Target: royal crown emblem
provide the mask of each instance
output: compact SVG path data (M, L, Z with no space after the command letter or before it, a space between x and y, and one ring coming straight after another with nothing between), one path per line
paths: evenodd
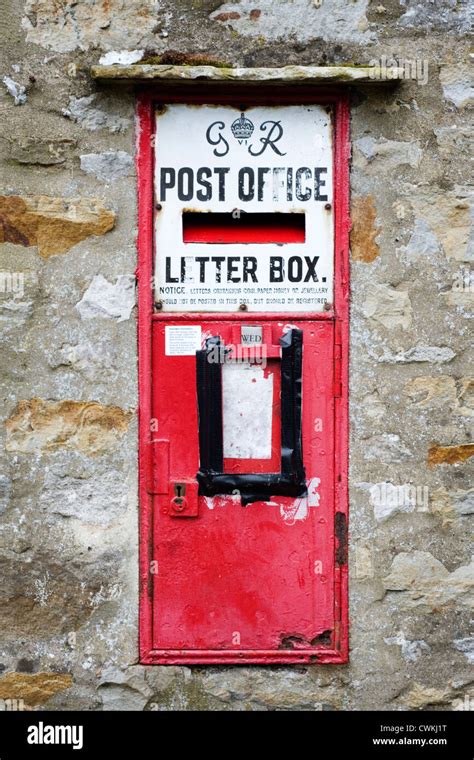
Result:
M244 113L241 113L241 116L234 121L231 126L231 130L235 138L239 140L246 140L250 139L254 130L254 126L252 122L247 118L246 118Z

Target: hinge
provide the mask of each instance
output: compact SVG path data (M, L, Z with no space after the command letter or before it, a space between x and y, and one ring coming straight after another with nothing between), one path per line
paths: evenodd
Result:
M153 440L147 444L149 453L148 460L148 470L147 489L150 494L167 494L169 489L169 440Z
M333 394L334 398L340 398L342 395L342 345L341 324L339 320L336 320L335 325L334 354L334 371Z

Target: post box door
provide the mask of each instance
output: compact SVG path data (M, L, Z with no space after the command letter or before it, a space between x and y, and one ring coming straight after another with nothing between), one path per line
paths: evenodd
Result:
M153 322L153 378L153 401L155 465L153 469L153 554L157 570L151 575L153 586L153 646L168 660L178 651L203 662L198 651L232 656L235 652L264 657L305 654L325 646L331 650L339 633L334 598L334 322L303 319L289 323L254 317L245 322L185 319L162 318ZM260 351L243 350L252 336L259 340Z
M346 462L347 402L347 230L348 110L338 96L316 102L300 92L264 101L254 92L249 103L241 92L222 103L217 91L210 101L185 103L174 92L163 93L164 102L147 101L145 120L141 118L139 167L144 189L140 205L144 267L140 272L141 310L141 438L143 455L140 482L143 509L141 525L141 661L145 663L249 663L344 662L347 655L346 587L347 583Z

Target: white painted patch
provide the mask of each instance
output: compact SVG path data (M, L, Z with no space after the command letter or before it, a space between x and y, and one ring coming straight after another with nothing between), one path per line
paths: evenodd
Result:
M135 304L135 278L131 275L123 275L118 277L115 284L110 283L101 275L97 275L93 279L80 302L75 306L82 320L98 318L104 318L115 319L119 322L129 319L132 310Z
M271 459L273 392L273 374L265 375L265 371L261 366L245 363L227 363L222 366L223 396L223 423L224 457L240 459Z
M191 356L195 355L196 351L201 349L201 327L198 325L190 326L165 326L165 355L170 356Z
M271 501L264 502L267 507L279 507L280 511L280 515L286 525L291 526L298 522L307 518L310 510L308 509L318 507L320 502L320 496L317 490L320 484L320 478L315 477L307 482L308 493L307 496L295 499L291 504L286 503ZM204 497L204 502L207 508L212 511L216 505L226 506L230 500L233 504L241 504L241 498L240 493L236 490L232 495L227 495L224 497Z
M21 105L25 103L27 98L26 95L26 90L24 86L17 83L10 77L6 75L2 80L6 87L9 93L14 99L14 105Z
M320 478L314 477L307 484L308 492L307 496L295 499L293 504L289 505L282 503L280 505L280 514L287 525L293 525L298 521L306 519L309 513L309 508L319 506L320 496L317 490L320 483Z
M115 64L126 65L130 65L136 63L141 60L144 54L144 49L139 50L133 50L111 51L101 56L99 60L99 65L111 65Z
M233 504L237 506L241 506L241 497L240 492L236 491L231 494L225 495L225 497L221 496L203 497L205 505L208 509L212 511L216 506L221 507L226 507L229 501Z

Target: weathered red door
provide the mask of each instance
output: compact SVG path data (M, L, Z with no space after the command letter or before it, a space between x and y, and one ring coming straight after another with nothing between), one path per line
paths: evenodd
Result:
M238 651L270 658L287 653L295 654L333 644L335 632L334 599L334 330L332 322L297 320L290 324L253 318L245 322L157 320L153 323L153 417L159 421L156 448L160 482L155 483L153 534L157 571L153 576L153 647L158 650L220 650L223 655ZM200 469L200 434L217 435L201 428L210 421L199 420L197 355L179 355L179 342L192 335L193 325L202 339L216 337L237 356L217 365L222 377L221 396L223 439L223 472L230 475L226 494L198 495L197 473ZM302 462L307 493L297 497L271 493L258 499L259 481L250 485L252 499L246 506L245 474L281 473L282 452L282 366L280 338L296 329L302 334L301 413ZM235 340L236 328L248 324L260 328L270 342L249 358ZM230 476L241 473L242 485ZM209 414L217 413L210 398Z
M240 663L344 662L347 654L347 634L343 608L346 578L346 464L345 460L347 341L347 273L343 251L347 200L339 168L347 163L341 107L310 103L283 105L200 104L189 106L172 100L145 117L155 134L153 239L155 260L152 269L153 309L141 335L142 367L149 367L150 391L142 378L141 422L145 457L140 481L145 508L142 520L142 663ZM150 251L151 218L141 202L146 252ZM139 143L149 152L146 127ZM146 177L146 197L151 198L151 185Z

